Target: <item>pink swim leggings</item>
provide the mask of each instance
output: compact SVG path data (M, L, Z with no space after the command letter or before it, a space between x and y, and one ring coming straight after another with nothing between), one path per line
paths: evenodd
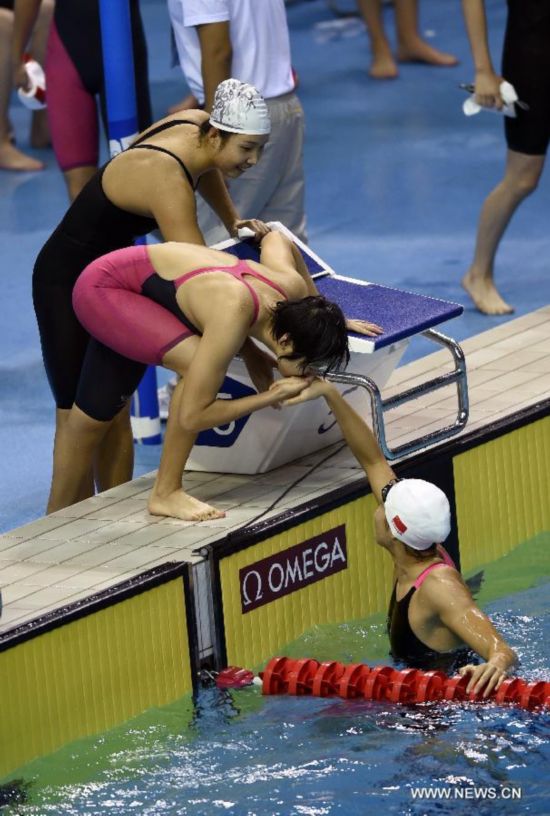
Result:
M90 14L89 9L83 17L84 22L78 25L78 12L65 13L57 27L55 17L51 24L47 46L45 65L47 92L47 112L53 147L59 167L65 172L78 167L97 166L99 151L99 127L97 105L98 100L104 122L106 118L106 103L104 89L99 28L87 29ZM152 121L148 79L146 46L139 16L139 7L132 6L132 22L138 127L140 131L147 127ZM74 5L78 7L83 0L73 0ZM96 22L97 10L92 15L92 21Z
M125 357L143 363L161 366L164 355L177 344L194 333L170 311L143 294L142 287L145 281L156 273L150 261L146 246L136 246L116 250L101 257L89 264L80 275L73 290L73 307L80 322L91 335L102 343Z

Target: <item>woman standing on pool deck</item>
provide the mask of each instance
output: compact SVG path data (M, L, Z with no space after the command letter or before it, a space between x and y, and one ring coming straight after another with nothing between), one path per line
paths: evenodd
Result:
M236 260L233 255L193 245L172 243L123 249L96 260L82 273L74 289L73 304L80 321L97 340L139 363L160 364L182 375L172 398L161 463L149 503L150 513L197 521L225 515L185 493L181 487L185 464L199 431L228 423L261 408L274 405L297 394L311 382L306 376L312 367L328 370L345 365L349 358L347 329L369 334L380 334L380 327L363 321L346 321L339 307L319 295L297 248L280 233L273 232L262 238L261 263ZM276 381L269 390L233 401L216 398L231 361L249 337L266 345L276 356L278 368L284 379Z
M522 201L536 189L544 167L550 139L550 2L546 0L508 0L508 14L502 59L502 71L504 78L514 86L520 100L528 105L528 109L518 109L515 118L503 117L507 147L506 166L504 177L488 196L483 204L478 225L474 258L470 267L462 279L462 284L478 309L485 314L498 315L511 313L515 308L504 300L495 286L493 274L495 257L501 240L512 217ZM500 93L500 87L503 77L497 75L492 64L488 42L484 0L461 0L476 71L475 80L476 100L483 106L500 109L503 103Z
M259 221L241 221L228 194L222 176L236 178L259 160L271 126L264 100L253 87L232 79L219 84L211 116L201 111L187 111L184 119L177 115L167 117L139 136L131 147L100 168L78 196L37 257L33 277L33 299L39 327L44 364L57 407L53 473L48 513L94 495L94 478L100 491L131 479L133 467L133 445L128 406L135 385L136 364L93 341L79 323L72 307L72 289L81 271L99 256L132 243L135 238L159 227L165 239L205 244L197 224L195 194L196 187L232 233L246 224L260 237L268 229ZM73 478L74 451L90 450L85 483Z

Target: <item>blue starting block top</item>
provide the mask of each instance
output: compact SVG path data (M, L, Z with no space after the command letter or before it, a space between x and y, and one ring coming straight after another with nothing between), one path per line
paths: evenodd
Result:
M302 256L321 294L338 304L348 318L363 319L380 325L384 330L383 334L375 338L368 338L361 334L350 333L351 337L364 341L364 351L374 351L415 335L462 314L463 308L460 304L337 275L305 246L299 245ZM243 260L260 261L258 246L248 239L223 248Z
M320 293L340 306L346 317L366 320L376 323L384 329L384 334L369 340L374 340L374 350L413 336L459 315L463 312L463 307L458 304L393 288L340 277L328 275L315 280ZM364 335L350 334L354 337L365 339Z

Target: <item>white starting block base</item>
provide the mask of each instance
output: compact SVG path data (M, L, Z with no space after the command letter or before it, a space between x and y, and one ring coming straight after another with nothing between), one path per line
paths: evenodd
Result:
M279 410L267 408L250 415L238 436L235 421L221 428L212 429L207 438L212 444L195 444L186 466L187 470L244 474L263 473L328 446L342 439L342 435L324 399L317 399L303 404ZM384 348L375 354L366 354L352 351L348 368L352 371L367 375L381 388L385 385L406 349L409 341L403 340ZM371 409L369 398L365 390L356 386L337 385L341 392L361 416L368 416ZM253 390L244 362L238 359L233 361L225 382L230 391L235 382ZM237 438L230 447L221 447L222 442L233 435Z

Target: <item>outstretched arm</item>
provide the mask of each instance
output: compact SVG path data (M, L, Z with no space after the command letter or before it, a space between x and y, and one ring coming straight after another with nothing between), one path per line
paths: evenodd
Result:
M268 233L269 229L265 223L257 219L241 219L239 214L230 196L221 172L215 168L203 174L196 188L202 197L218 216L231 236L236 237L239 229L246 226L253 231L257 240Z
M475 87L476 101L483 106L501 108L503 103L500 94L500 85L503 79L496 74L492 62L488 42L487 25L484 0L462 0L463 13L475 68Z
M372 431L364 421L341 395L337 388L326 380L316 379L299 395L287 401L284 405L292 405L322 396L324 397L340 427L347 443L367 475L372 491L378 502L382 502L381 491L396 475L384 457Z
M460 670L461 674L471 675L467 690L477 692L484 690L484 697L488 696L492 690L498 689L509 671L517 662L517 656L494 627L490 620L476 605L469 590L456 573L452 573L447 577L429 576L423 584L423 600L439 617L442 623L457 637L483 658L486 662L476 666L470 665Z

